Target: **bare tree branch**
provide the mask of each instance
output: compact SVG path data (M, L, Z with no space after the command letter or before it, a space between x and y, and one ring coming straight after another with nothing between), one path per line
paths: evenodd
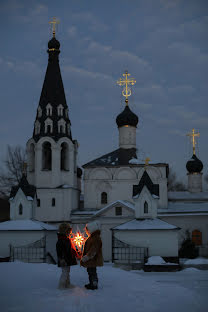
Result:
M178 182L177 179L175 172L171 169L169 170L168 181L168 191L186 191L187 189L183 182Z
M10 192L12 186L18 184L22 176L23 165L26 159L26 152L24 148L18 145L14 147L13 147L9 145L7 147L7 154L6 159L2 162L4 162L4 168L0 168L0 196L8 196Z

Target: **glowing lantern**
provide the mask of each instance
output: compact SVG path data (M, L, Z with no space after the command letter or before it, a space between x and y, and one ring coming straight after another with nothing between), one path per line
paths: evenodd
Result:
M73 246L76 251L81 252L83 251L84 244L87 238L88 237L86 233L80 233L82 232L78 230L76 233L74 233L72 232L70 236L71 240L71 242Z

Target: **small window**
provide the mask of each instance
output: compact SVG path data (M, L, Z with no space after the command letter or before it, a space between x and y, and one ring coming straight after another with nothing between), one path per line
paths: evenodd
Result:
M122 215L122 207L115 207L115 215L118 216L118 215Z
M102 192L101 197L101 204L107 204L107 193L106 192Z
M47 125L47 133L51 133L51 125Z
M21 203L19 206L19 215L22 215L23 213L23 207Z
M145 200L144 207L144 213L148 213L148 204Z
M40 207L40 199L38 197L37 202L37 207Z
M202 233L198 230L194 230L192 233L192 242L194 242L196 246L202 245Z
M55 198L52 198L52 206L55 206Z

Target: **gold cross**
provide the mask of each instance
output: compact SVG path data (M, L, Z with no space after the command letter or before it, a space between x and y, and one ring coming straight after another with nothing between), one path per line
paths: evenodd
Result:
M186 135L192 137L191 139L192 141L193 149L193 153L195 156L195 148L196 144L195 137L199 137L200 135L200 133L195 133L195 129L193 127L192 132L193 133L189 133Z
M55 16L52 20L53 21L49 21L49 24L52 24L53 37L55 37L56 28L56 24L59 24L59 20L56 20Z
M150 158L147 157L145 160L145 164L144 168L146 171L146 169L149 165Z
M131 89L127 86L132 85L133 85L137 82L136 81L134 78L128 79L128 75L129 77L130 75L127 70L123 75L125 78L126 79L119 78L121 79L117 81L117 84L121 86L125 86L125 87L122 92L122 95L127 98L126 99L125 101L126 103L127 106L128 104L128 98L131 94Z

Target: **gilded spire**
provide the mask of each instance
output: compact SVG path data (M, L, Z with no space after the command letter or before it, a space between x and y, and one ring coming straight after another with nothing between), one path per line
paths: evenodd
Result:
M126 98L125 100L127 106L128 104L128 98L131 94L132 93L130 87L130 86L135 84L136 82L137 81L133 78L128 78L130 75L127 70L123 75L126 78L124 79L120 78L117 82L118 85L123 86L124 86L124 89L122 91L122 95Z
M57 20L54 16L52 20L53 21L49 21L49 24L52 24L52 30L53 36L55 39L56 28L56 24L59 24L59 20Z
M195 138L200 136L200 133L195 133L195 129L193 127L192 132L193 133L189 133L186 135L191 137L191 139L193 147L193 154L196 155L195 146L196 146L196 142Z

